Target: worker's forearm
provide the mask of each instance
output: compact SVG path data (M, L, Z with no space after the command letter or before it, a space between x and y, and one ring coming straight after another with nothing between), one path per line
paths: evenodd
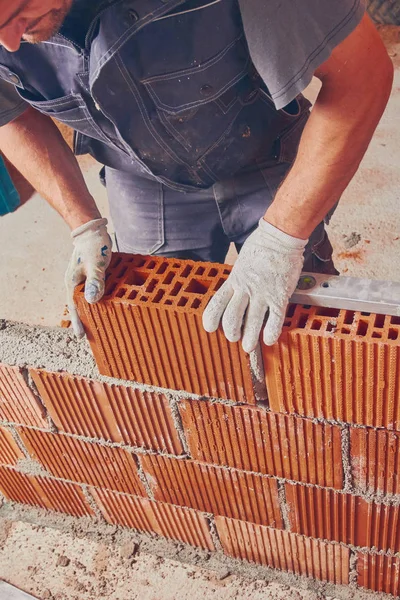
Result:
M276 195L275 201L265 215L267 221L289 234L302 239L306 239L339 199L353 177L367 148L384 108L383 102L374 110L369 106L362 110L358 106L351 116L342 112L349 107L342 107L342 103L330 107L321 102L317 101L303 134L300 145L297 158L289 174Z
M16 120L0 128L0 148L7 158L45 199L52 205L72 229L100 216L93 198L88 190L76 159L52 120L34 109L30 108Z
M324 91L322 97L318 99L302 136L297 157L292 169L276 195L275 200L265 215L266 220L283 231L298 238L306 239L340 198L353 177L366 150L387 102L382 100L378 105L371 97L372 105L356 106L349 107L347 103L340 101L335 104L324 101Z
M317 73L322 81L322 88L301 139L296 160L288 176L280 188L273 203L265 215L265 219L288 234L303 239L308 237L339 199L357 170L385 108L391 91L393 76L393 67L384 47L369 18L365 17L356 31L336 49L330 58Z

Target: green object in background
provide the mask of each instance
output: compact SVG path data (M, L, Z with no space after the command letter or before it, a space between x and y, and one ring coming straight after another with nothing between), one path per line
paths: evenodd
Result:
M10 213L17 209L20 204L20 198L19 194L12 181L5 164L2 158L0 156L0 216Z

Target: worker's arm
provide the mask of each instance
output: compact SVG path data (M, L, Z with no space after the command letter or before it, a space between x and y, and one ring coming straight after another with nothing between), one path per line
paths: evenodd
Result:
M393 81L393 66L379 35L369 17L365 16L355 31L334 50L331 56L315 73L323 84L302 136L296 160L289 174L276 195L274 202L266 213L265 219L283 231L297 238L307 238L340 198L358 168L388 101Z
M25 112L16 119L0 128L0 148L6 157L31 184L57 211L72 229L100 216L98 209L85 183L77 161L52 119L29 107Z
M95 302L103 296L105 272L110 260L112 244L106 229L107 220L102 219L93 198L88 190L76 159L52 120L34 109L29 108L10 123L0 127L0 149L7 158L40 194L56 209L72 230L74 250L66 275L67 298L71 319L76 333L83 336L83 331L73 303L73 292L76 285L86 279L85 295L88 302Z
M338 200L355 173L366 150L389 98L393 77L393 68L384 46L370 19L366 15L358 26L333 52L330 58L315 73L322 80L322 88L301 139L297 157L291 170L257 229L246 241L229 278L213 298L204 313L203 321L205 329L211 332L217 328L221 318L225 334L230 341L238 341L243 333L243 348L249 352L256 346L266 313L268 318L264 331L264 342L269 345L275 343L280 335L288 302L296 287L303 264L303 253L308 237ZM241 326L246 313L243 331Z

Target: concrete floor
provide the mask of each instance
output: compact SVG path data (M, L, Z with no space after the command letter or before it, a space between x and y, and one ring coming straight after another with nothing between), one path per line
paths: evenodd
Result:
M10 522L0 518L0 578L41 600L241 600L321 600L321 595L315 592L260 580L250 580L243 577L208 570L140 552L133 556L130 548L95 540L81 539L69 533L19 522ZM0 584L0 600L25 600L25 598L3 596ZM327 596L325 600L336 600Z
M400 281L400 228L399 224L400 178L400 28L385 27L383 34L396 68L393 90L389 104L368 151L356 176L344 195L328 229L335 248L336 264L343 275ZM14 214L0 218L0 238L3 244L0 259L0 317L35 324L58 325L62 318L65 302L63 278L71 250L71 245L68 228L53 210L37 195ZM104 216L108 213L106 194L98 179L99 166L85 160L85 178ZM319 86L313 83L308 90L309 97L314 97ZM230 254L231 261L235 254Z

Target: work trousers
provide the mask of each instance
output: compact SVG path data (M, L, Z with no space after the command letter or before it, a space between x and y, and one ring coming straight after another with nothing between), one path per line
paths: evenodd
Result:
M289 162L270 161L271 163L231 179L214 184L211 188L184 192L171 189L147 175L105 168L105 176L111 214L115 229L118 250L127 253L154 254L163 256L223 263L232 241L239 252L244 242L256 227L260 218L272 202L277 191L291 166ZM305 253L304 271L338 274L332 262L332 247L325 230L324 223L320 223L310 237Z

